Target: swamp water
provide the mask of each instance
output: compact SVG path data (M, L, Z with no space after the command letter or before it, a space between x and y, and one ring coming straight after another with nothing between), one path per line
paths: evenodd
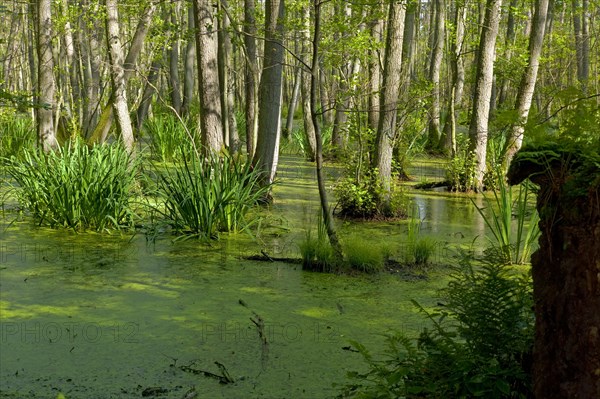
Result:
M393 328L415 336L426 323L409 300L414 299L427 306L435 303L436 291L446 283L445 270L433 271L427 280L407 281L395 275L349 276L303 272L299 265L250 261L243 258L264 251L273 256L298 256L298 243L310 225L315 225L318 203L313 166L294 157L283 157L275 193L276 201L255 239L243 233L208 245L193 240L173 242L171 236L75 234L69 231L34 227L28 222L12 222L13 215L7 214L0 231L0 397L55 398L60 391L68 398L116 398L141 397L143 393L157 393L152 397L180 398L194 386L199 398L322 398L335 396L337 389L332 384L344 384L347 371L364 369L361 355L344 349L355 339L378 354L382 348L382 334ZM424 223L423 233L432 235L440 242L434 261L448 264L452 245L470 245L474 237L483 234L483 224L467 197L420 193L411 195ZM406 229L405 222L381 223L354 223L338 221L341 235L354 234L373 242L384 242L400 252ZM224 366L234 382L221 385L217 379L189 371L202 370L219 375L224 374L215 361ZM253 320L263 324L264 343Z

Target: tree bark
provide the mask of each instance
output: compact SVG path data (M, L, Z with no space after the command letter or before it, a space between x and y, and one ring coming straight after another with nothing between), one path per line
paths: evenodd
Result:
M107 41L109 53L110 72L113 92L112 99L112 104L116 117L117 124L125 149L130 153L133 149L134 141L132 125L127 102L126 89L126 82L124 68L124 61L120 37L117 0L106 0L106 23Z
M53 73L54 66L52 42L52 35L51 0L41 0L38 2L37 15L37 28L38 72L38 97L39 105L37 109L37 128L39 144L44 151L48 152L58 147L58 143L56 139L54 124L55 98L55 85Z
M244 23L245 29L244 42L246 50L245 83L245 95L246 141L246 150L250 158L253 156L256 144L258 128L258 119L256 116L257 111L258 73L258 67L256 43L256 38L255 5L254 0L244 0Z
M368 126L373 132L377 131L380 116L379 111L380 102L381 82L383 51L378 48L370 50L369 65L368 63L369 81L368 112ZM376 46L383 41L384 23L383 18L379 15L381 12L381 4L377 4L373 6L370 24L370 29L371 35Z
M452 77L451 90L451 94L448 99L447 117L444 126L442 147L444 151L454 157L456 153L456 106L460 106L462 100L465 76L464 60L462 55L465 30L466 15L467 10L463 1L459 1L455 3L452 29L454 31L449 35L451 42L450 65Z
M258 123L258 136L256 150L253 159L253 164L255 168L264 173L263 182L270 185L274 180L278 162L281 127L282 81L282 74L284 58L284 49L282 45L284 28L283 24L284 12L284 0L265 0L265 29L264 62L259 86Z
M287 117L286 118L286 125L282 132L285 138L289 138L293 130L294 120L294 116L297 106L300 95L300 90L302 78L302 66L299 62L295 68L293 86L292 93L289 100Z
M212 8L212 3L207 0L194 0L195 16L198 72L199 76L200 114L200 124L202 148L204 155L221 152L223 146L222 115L218 74L216 23Z
M590 152L590 148L570 150L549 145L548 149L539 146L531 151L523 150L515 156L507 175L510 184L520 184L526 177L538 185L537 208L540 218L539 226L541 231L538 250L532 255L531 264L535 317L535 335L533 353L533 385L534 397L542 399L584 398L600 398L600 280L599 276L600 254L600 188L594 176L600 175L596 152L595 157L583 155Z
M184 85L181 115L185 117L190 113L191 104L194 96L194 87L195 83L194 70L194 65L196 61L196 51L195 36L193 33L195 29L193 5L191 2L187 9L188 37L186 47L186 52L184 64Z
M333 218L329 207L323 174L322 172L323 166L322 141L321 133L317 115L315 111L317 108L317 93L319 66L319 54L318 49L320 38L321 0L314 0L314 15L315 19L314 32L312 43L311 85L310 85L311 119L315 133L316 147L316 168L321 207L323 218L323 222L327 232L330 244L339 260L343 260L343 254L341 246L334 227Z
M378 169L379 178L385 193L383 208L386 213L389 209L389 196L391 192L391 169L394 143L396 139L396 122L399 93L401 83L402 49L406 3L402 1L391 1L389 8L388 27L387 31L385 57L383 76L383 84L380 101L380 113L376 141L375 155L372 166Z
M492 92L493 77L496 39L498 34L500 16L501 0L487 0L484 22L482 27L478 53L478 59L472 113L469 131L470 141L470 145L469 150L475 153L475 166L474 187L476 191L483 191L483 180L486 169L486 161L490 104Z
M307 160L313 162L316 158L316 137L315 128L312 119L313 113L317 113L317 103L312 101L312 86L313 77L303 73L301 76L301 95L303 114L303 119L304 133L306 140L305 156ZM310 36L310 5L304 7L303 18L303 26L302 35L303 39L302 54L309 54L311 41ZM302 60L307 63L307 59Z
M178 16L179 8L179 2L175 0L172 5L169 5L170 8L168 13L170 22L170 37L171 43L169 54L169 80L171 104L177 114L181 114L182 101L181 96L181 86L179 74L179 27Z
M443 57L445 36L445 20L446 16L444 0L434 0L433 2L435 15L434 19L433 33L433 37L430 61L429 75L429 79L432 85L432 96L429 115L428 139L427 148L431 151L438 151L441 134L441 112L440 99L441 95L440 82L440 77Z

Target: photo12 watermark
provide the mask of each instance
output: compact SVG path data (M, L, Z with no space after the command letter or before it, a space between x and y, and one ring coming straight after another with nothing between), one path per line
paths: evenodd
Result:
M25 321L21 322L0 322L0 344L21 343L21 344L64 343L70 343L81 342L89 344L110 342L117 343L135 344L139 342L139 324L135 322L114 322L100 323L90 322L86 323L70 322L48 322Z

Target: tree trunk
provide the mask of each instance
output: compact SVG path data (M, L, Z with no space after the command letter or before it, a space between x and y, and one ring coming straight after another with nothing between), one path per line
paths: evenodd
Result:
M205 155L221 152L224 144L221 119L222 115L218 74L217 51L217 42L216 23L211 2L207 0L194 0L197 49L200 105L201 110L200 117L200 123L202 150Z
M396 139L396 122L399 91L401 83L402 49L406 4L402 2L390 1L383 78L383 84L380 102L380 113L376 141L375 155L372 166L378 169L379 178L385 193L383 208L385 213L389 211L389 196L391 192L391 169L394 143Z
M540 218L539 226L541 231L538 250L532 255L531 264L535 317L535 336L533 352L533 385L534 397L542 399L584 398L600 398L600 280L599 276L600 254L600 188L596 177L600 175L600 168L592 156L586 156L590 149L567 150L550 145L547 150L539 147L515 156L508 173L509 184L518 184L527 178L539 185L537 208Z
M245 85L245 92L246 150L250 158L253 157L257 138L258 126L258 118L256 117L257 109L257 100L258 84L257 80L258 74L258 67L256 43L255 37L257 33L255 18L255 5L254 0L244 0L244 23L245 29L244 42L246 50Z
M315 128L312 119L312 115L317 113L317 108L312 109L318 105L312 102L312 83L313 77L303 73L301 76L301 95L303 114L304 136L305 134L306 142L305 155L307 160L312 162L315 161L316 153L316 137ZM310 6L306 5L304 9L302 37L303 37L302 55L310 52ZM303 59L304 63L308 63L307 59ZM324 90L322 86L320 90Z
M518 4L518 0L511 0L508 13L505 43L506 49L505 53L503 57L505 62L509 64L513 54L513 47L516 39L515 14ZM498 107L501 108L505 103L507 99L510 86L511 76L506 76L508 72L505 72L501 79L500 88L498 98Z
M270 184L274 180L278 162L281 125L282 79L282 74L284 58L284 49L282 44L284 29L283 23L284 13L284 0L265 0L265 31L264 60L261 79L259 84L258 139L252 165L265 174L263 178L264 183Z
M573 12L573 24L575 36L575 42L577 65L577 78L584 93L586 94L589 77L590 54L589 35L589 18L588 14L589 2L588 0L572 0Z
M472 112L469 131L470 141L470 145L469 149L475 153L475 166L474 187L476 191L482 191L484 174L486 170L486 163L489 115L492 90L496 39L498 34L500 16L501 0L487 0L486 6L485 17L481 33L478 55L478 59Z
M190 113L191 104L194 97L194 87L195 83L194 70L194 65L196 61L196 53L195 36L193 33L195 29L193 5L190 3L187 11L188 35L184 65L184 86L181 115L185 117Z
M237 131L237 125L235 117L235 105L233 88L231 76L233 68L233 53L231 40L229 35L230 23L229 16L223 5L219 2L221 9L219 20L219 31L218 38L219 42L218 51L219 79L221 91L222 122L223 128L223 137L225 145L229 148L230 153L234 154L238 152L239 143L239 139Z
M149 111L150 105L153 97L156 91L156 86L162 64L161 65L160 55L158 55L155 60L153 60L149 70L141 100L136 113L136 127L139 132L142 128Z
M171 43L169 54L169 80L171 104L177 114L181 114L182 101L181 98L181 87L179 73L179 27L178 29L179 24L177 15L179 11L179 1L175 0L173 5L169 5L169 18L171 23L170 32L170 37Z
M126 89L126 82L124 70L124 61L120 37L117 0L106 0L106 27L111 79L112 85L112 104L115 113L117 124L124 146L129 153L133 150L134 141L132 125L127 102Z
M312 109L311 118L315 133L316 147L316 168L321 207L323 218L323 222L325 226L331 246L339 260L343 260L343 252L333 224L333 218L329 207L323 174L322 172L323 166L322 141L321 133L317 115L315 111L317 108L317 93L319 66L319 56L318 49L320 38L321 0L314 0L313 4L315 17L314 34L312 44L311 87L310 93L311 111Z
M443 57L445 36L445 20L446 16L444 0L434 0L433 2L435 15L434 19L434 26L432 27L433 37L430 61L429 75L429 79L432 85L432 95L429 116L428 138L427 147L430 151L438 151L441 134L440 87L440 77Z
M369 73L369 85L368 108L368 126L373 132L377 131L380 116L379 112L381 85L381 69L383 56L382 51L378 48L374 48L371 52L369 59L368 69ZM380 15L381 4L373 5L370 27L371 35L375 44L383 43L384 22Z
M534 93L541 54L544 40L549 0L536 0L534 17L532 23L532 31L529 42L529 58L527 66L522 77L515 107L518 113L518 121L513 125L507 138L504 163L507 169L514 155L521 147L523 139L524 129L529 113Z
M460 1L455 4L452 29L455 30L449 35L451 42L450 65L452 74L451 93L448 99L448 104L447 117L444 126L444 130L442 148L453 157L456 155L456 105L460 106L462 100L465 76L465 71L462 53L463 49L463 43L465 32L465 24L467 13L464 1Z
M283 131L284 138L289 138L293 130L294 116L300 94L300 90L302 78L302 66L299 62L295 68L293 88L288 107L288 111L286 119L286 125Z
M37 23L38 27L37 31L38 67L38 96L39 106L37 109L37 130L39 143L42 149L46 152L50 151L58 147L58 143L56 139L54 124L55 96L55 85L53 73L54 65L52 43L52 37L51 0L41 0L38 2L37 15Z

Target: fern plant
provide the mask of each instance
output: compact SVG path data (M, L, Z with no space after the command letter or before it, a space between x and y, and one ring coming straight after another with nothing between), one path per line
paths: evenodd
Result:
M376 357L360 343L352 342L367 364L367 372L349 372L351 382L342 389L340 397L349 398L469 398L473 397L492 398L522 398L531 396L530 355L533 342L533 321L531 285L528 277L513 273L511 268L498 261L495 254L489 253L480 266L475 267L469 257L462 256L451 277L451 281L444 291L434 311L428 311L422 306L413 301L422 314L429 320L431 327L424 330L416 341L397 331L386 335L386 348L382 357Z

